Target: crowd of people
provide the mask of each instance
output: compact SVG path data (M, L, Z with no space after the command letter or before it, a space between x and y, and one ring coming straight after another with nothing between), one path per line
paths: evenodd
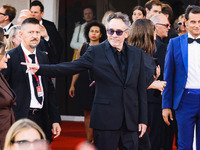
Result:
M162 3L158 0L150 0L143 6L134 6L132 16L123 13L110 10L105 13L101 23L96 21L93 9L89 7L83 8L83 19L86 21L82 24L77 23L69 46L74 50L72 61L59 63L63 48L63 42L53 22L43 19L44 7L40 1L36 0L31 2L30 9L21 10L16 26L12 22L16 15L16 9L9 5L3 5L0 9L0 109L0 123L2 127L0 131L0 150L13 150L33 148L32 145L48 150L49 145L52 141L52 134L56 139L61 133L61 120L56 100L55 88L52 82L52 77L73 75L69 92L70 97L74 97L78 88L84 114L84 120L86 135L86 145L93 149L104 150L126 150L172 150L174 138L175 137L178 150L185 150L200 149L200 118L199 100L200 90L200 64L198 60L200 54L198 50L200 42L200 6L191 5L186 8L185 14L180 15L173 24L173 11L169 4ZM197 144L192 146L195 139Z

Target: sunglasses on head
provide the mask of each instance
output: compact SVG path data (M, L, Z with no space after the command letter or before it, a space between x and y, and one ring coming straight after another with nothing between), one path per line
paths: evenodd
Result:
M120 29L115 31L116 30L110 29L108 29L107 32L109 35L113 35L115 32L117 36L120 36L124 33L122 32L125 32L127 29L123 31L121 30Z
M185 25L185 23L183 22L178 22L177 24L178 26Z
M166 28L170 27L170 24L166 24L156 23L159 25L165 26Z

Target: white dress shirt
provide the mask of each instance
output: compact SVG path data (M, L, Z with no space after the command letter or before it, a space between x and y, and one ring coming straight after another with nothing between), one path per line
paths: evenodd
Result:
M200 44L195 41L193 43L189 44L188 45L188 73L187 80L185 88L188 89L200 89ZM194 39L194 37L192 37L192 35L188 33L188 38L192 38ZM200 36L198 37L196 38L200 38Z
M75 27L71 42L70 43L70 47L73 49L77 49L77 50L82 46L85 41L86 43L86 39L84 35L84 29L87 23L85 22L84 24L80 25L79 25L76 27Z
M32 80L32 75L30 71L28 73L29 82L30 86L31 98L30 108L35 108L42 109L44 100L44 93L43 89L41 76L38 76L39 82L41 87L42 95L42 103L40 104L36 98L35 93L35 92ZM26 59L28 59L29 63L32 63L32 59L27 55L34 54L35 54L35 62L37 65L38 61L36 55L36 50L32 53L25 48L21 42L21 46L24 53L26 55L25 57L26 63L27 61Z

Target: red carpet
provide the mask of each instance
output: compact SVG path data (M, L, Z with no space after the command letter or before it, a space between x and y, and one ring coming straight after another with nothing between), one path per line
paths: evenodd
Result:
M85 137L84 123L82 122L69 122L63 121L61 126L62 130L61 134L58 138L54 139L54 140L51 145L51 150L75 150L75 148L77 145L79 143L86 140Z
M62 127L62 131L60 136L53 141L51 145L51 150L75 150L75 147L81 142L86 140L85 138L85 134L84 123L82 122L71 122L63 121L61 127ZM176 148L177 147L173 146L173 150L176 150Z

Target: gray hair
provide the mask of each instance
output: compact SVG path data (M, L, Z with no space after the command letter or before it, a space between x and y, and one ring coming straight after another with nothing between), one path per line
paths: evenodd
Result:
M129 16L128 15L120 12L116 12L116 13L111 14L108 16L105 24L107 30L109 22L113 19L120 19L125 23L126 27L128 30L129 32L131 27L131 21L130 23Z
M154 24L161 23L162 23L162 19L167 17L165 15L161 13L162 14L158 14L151 17L150 19Z

